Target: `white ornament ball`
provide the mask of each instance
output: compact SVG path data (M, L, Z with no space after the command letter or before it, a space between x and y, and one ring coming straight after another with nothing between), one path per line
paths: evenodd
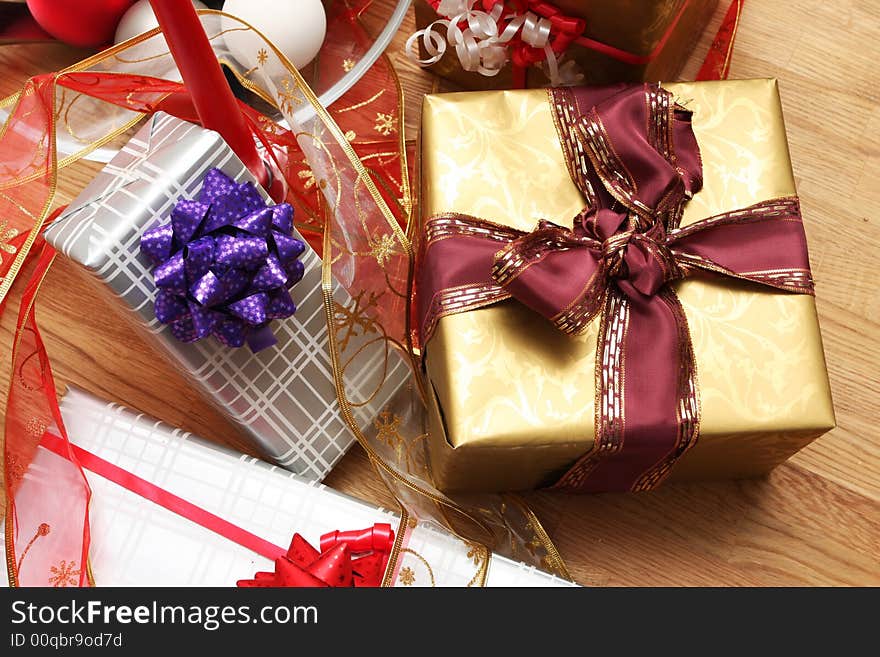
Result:
M239 18L258 30L280 50L296 67L301 69L314 59L318 53L324 40L326 31L326 16L321 0L226 0L222 11ZM241 24L224 17L221 24L225 32L224 37L229 50L242 66L250 68L258 65L257 54L261 47L262 41L254 32L242 30L228 31Z
M152 29L158 27L158 22L150 4L149 0L138 0L124 14L117 27L114 40L114 44L118 44L129 39ZM207 6L197 0L193 0L193 3L197 9L205 9Z

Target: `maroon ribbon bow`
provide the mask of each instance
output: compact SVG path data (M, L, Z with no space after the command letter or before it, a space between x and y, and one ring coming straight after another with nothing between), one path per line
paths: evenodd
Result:
M698 274L737 278L788 292L812 294L813 287L798 201L795 197L774 199L679 227L684 205L702 186L701 162L689 111L675 104L671 94L658 86L618 86L549 90L550 101L570 175L587 202L569 229L544 220L530 233L461 214L441 214L428 220L418 287L422 345L427 345L439 317L514 298L545 317L567 334L581 334L596 317L600 318L596 365L596 421L594 446L554 486L579 491L645 490L656 486L698 437L699 405L695 362L686 317L671 282Z
M388 523L377 523L372 527L363 530L335 531L320 536L320 553L298 533L294 535L287 553L275 560L275 572L257 572L253 579L237 581L237 587L380 587L394 541L394 532Z

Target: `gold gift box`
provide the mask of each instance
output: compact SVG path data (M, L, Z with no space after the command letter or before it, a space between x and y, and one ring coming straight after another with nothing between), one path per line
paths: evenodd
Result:
M583 36L650 61L629 63L575 43L567 50L565 58L574 60L585 77L584 83L595 84L622 81L650 81L675 79L718 5L718 0L553 0L552 4L567 16L584 19L587 26ZM467 89L505 89L513 86L509 63L498 76L488 77L462 69L453 48L449 47L441 60L430 67L433 72ZM415 0L416 28L423 29L440 18L434 8L425 0ZM528 71L527 86L534 88L549 85L549 79L540 67L532 66ZM422 48L421 57L426 58L428 53ZM478 2L474 9L482 9Z
M432 397L430 453L435 484L444 491L485 491L529 489L551 484L593 446L594 434L594 373L597 321L581 337L567 337L537 314L512 300L485 308L442 318L425 350L425 365ZM673 284L687 314L696 359L701 405L701 434L695 446L673 468L670 480L749 477L763 474L836 425L813 296L773 291L730 279L689 279ZM424 98L421 139L421 211L423 219L442 212L460 212L531 231L541 218L569 226L585 202L567 172L545 90L434 94ZM796 194L776 80L731 81L663 84L693 112L693 126L702 153L704 187L686 206L682 225L762 201Z

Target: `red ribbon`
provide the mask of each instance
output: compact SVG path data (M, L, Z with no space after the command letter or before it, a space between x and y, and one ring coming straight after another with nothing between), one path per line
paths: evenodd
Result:
M285 555L275 559L275 572L257 572L253 579L238 580L237 587L377 587L381 584L394 541L394 533L389 524L377 523L372 528L342 532L337 530L323 535L320 540L321 552L317 550L299 534L295 534Z
M744 0L733 0L729 6L703 63L697 75L696 81L727 79L729 72L732 53L742 11Z
M274 573L258 572L252 580L238 580L237 587L271 587L344 586L377 587L381 585L395 537L391 524L377 523L368 529L344 531L335 530L320 537L320 554L299 533L295 534L287 551L280 547L84 449L47 432L39 443L42 447L65 459L73 457L84 468L156 504L268 559L274 559L276 568Z
M249 532L146 480L116 465L53 434L46 432L39 445L63 458L68 459L133 493L222 536L268 559L274 559L285 552L284 549Z

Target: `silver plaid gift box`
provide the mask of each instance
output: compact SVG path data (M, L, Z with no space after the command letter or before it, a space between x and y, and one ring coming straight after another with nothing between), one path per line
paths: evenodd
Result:
M316 546L321 535L334 530L360 529L381 521L396 528L400 519L394 513L357 500L258 460L238 454L116 404L108 403L72 387L60 402L61 412L71 443L237 526L284 548L296 531ZM253 577L255 571L272 571L273 562L87 469L85 473L92 491L89 509L91 570L97 586L234 586L238 579ZM396 586L466 586L472 581L479 565L460 540L434 525L420 524L408 534L389 582ZM487 586L572 586L568 582L522 563L494 555L488 560ZM54 457L41 448L36 459Z
M237 182L256 180L218 134L163 113L155 113L45 232L47 242L88 269L131 309L134 318L231 419L244 428L254 445L277 464L310 479L321 480L355 440L338 408L329 354L326 316L321 288L321 260L309 247L301 258L306 270L303 279L290 290L298 309L291 318L271 322L279 344L254 354L247 347L227 348L211 337L187 345L175 339L168 326L158 322L153 311L156 294L150 260L139 249L140 238L147 229L167 221L178 198L196 198L206 173L215 166ZM352 408L360 427L368 426L410 374L402 358L384 362L364 351L362 360L347 369L347 383L366 400L379 388L383 375L388 381L369 403ZM339 289L333 297L344 300L348 297ZM258 191L270 202L268 195L257 185Z

